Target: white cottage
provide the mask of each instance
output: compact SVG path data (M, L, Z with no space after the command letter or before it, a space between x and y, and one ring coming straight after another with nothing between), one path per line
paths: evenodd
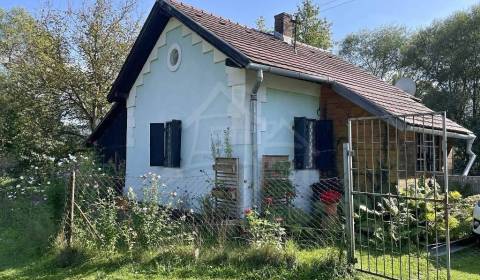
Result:
M214 162L211 151L212 135L221 134L225 129L229 130L233 157L238 159L237 207L239 211L259 203L265 161L278 157L293 163L291 177L296 189L295 203L308 211L311 194L311 185L323 177L342 176L342 144L346 141L348 117L375 116L433 112L405 92L382 81L326 51L293 41L293 23L290 15L283 13L275 16L275 33L268 34L174 1L157 0L107 97L114 104L107 116L90 137L89 142L101 149L105 160L125 161L125 186L140 186L140 175L150 172L161 175L170 189L186 196L193 205L196 198L210 193L212 187L201 170L208 174L213 174L212 166ZM472 132L447 119L447 128L450 137L465 139L471 144L475 138Z

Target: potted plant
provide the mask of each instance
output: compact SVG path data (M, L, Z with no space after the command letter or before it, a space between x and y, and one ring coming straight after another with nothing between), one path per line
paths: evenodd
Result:
M236 188L232 187L216 187L214 188L213 188L211 193L212 195L213 196L219 199L231 200L235 200L236 198Z
M339 192L332 189L324 191L320 195L320 200L324 206L325 215L330 216L337 216L337 208L342 196L340 192Z

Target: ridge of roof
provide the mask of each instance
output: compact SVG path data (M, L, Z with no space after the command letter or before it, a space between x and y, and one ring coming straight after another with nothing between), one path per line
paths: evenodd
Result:
M220 16L204 10L193 6L189 4L184 3L180 1L174 0L156 0L158 1L169 2L173 4L173 3L192 9L200 12L203 14L209 15L220 19L239 26L244 28L253 30L258 32L262 32L261 31L254 28L248 26L244 24L240 24L239 22L233 21L231 19Z

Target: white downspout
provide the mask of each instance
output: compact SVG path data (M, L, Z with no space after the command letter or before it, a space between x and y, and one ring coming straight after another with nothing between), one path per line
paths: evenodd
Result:
M252 158L252 182L253 204L254 207L259 207L257 194L258 195L259 182L258 153L258 147L257 122L258 118L257 113L257 94L261 84L263 81L263 70L258 68L256 77L256 81L252 89L250 97L250 110L251 132Z
M467 144L466 151L469 156L469 160L466 167L463 172L462 176L468 176L470 170L476 158L476 154L472 151L472 145L476 138L476 136L472 135L472 137L467 140Z

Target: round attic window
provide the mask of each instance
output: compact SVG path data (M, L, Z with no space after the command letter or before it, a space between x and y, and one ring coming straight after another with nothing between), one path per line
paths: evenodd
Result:
M179 45L177 44L173 44L170 48L168 53L167 62L168 66L171 71L176 71L178 68L181 62L181 50Z

